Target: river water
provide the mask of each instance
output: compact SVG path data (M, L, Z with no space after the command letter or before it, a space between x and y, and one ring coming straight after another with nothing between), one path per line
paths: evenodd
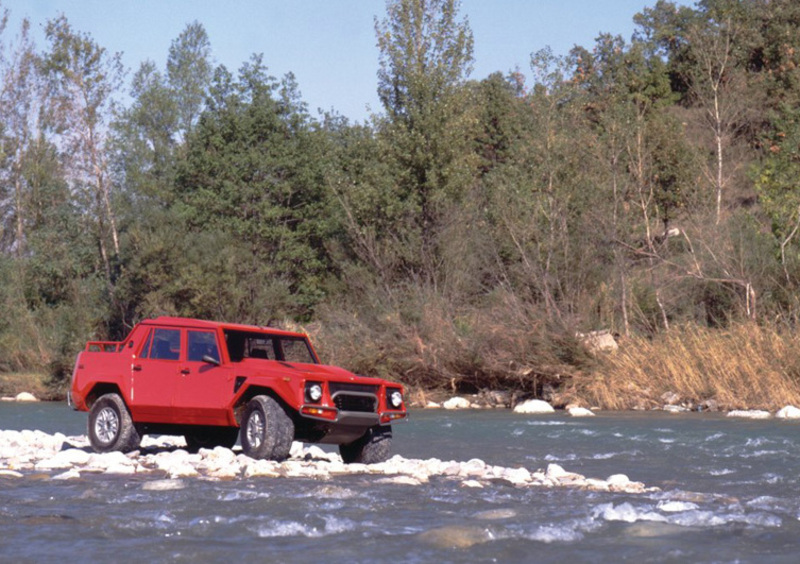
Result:
M409 422L394 426L394 452L408 458L455 460L481 459L491 464L537 470L555 462L570 471L601 479L620 472L662 491L642 494L601 493L564 488L518 488L499 483L475 490L441 478L420 486L380 484L370 475L340 477L326 481L280 478L256 478L227 481L181 479L179 489L152 492L146 486L153 476L88 475L76 480L57 481L35 473L22 478L0 478L0 562L61 562L66 559L124 562L231 562L530 562L797 562L800 554L800 422L736 420L713 414L601 413L592 418L570 418L562 413L532 416L516 415L508 411L413 411ZM63 404L0 404L0 430L31 429L75 435L85 434L86 414L73 412Z

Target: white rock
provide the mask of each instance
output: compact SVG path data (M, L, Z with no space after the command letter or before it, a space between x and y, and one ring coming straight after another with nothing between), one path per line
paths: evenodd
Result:
M21 392L14 397L15 401L20 402L35 402L39 401L34 395L28 392Z
M105 468L104 473L112 475L131 475L136 473L136 468L134 465L126 464L111 464Z
M526 414L536 414L553 413L555 410L550 404L542 400L535 399L531 399L516 405L513 410L515 413Z
M547 465L546 476L549 478L557 478L568 473L560 465L553 463Z
M437 409L442 407L443 406L439 403L432 401L428 401L425 406L425 408L433 409Z
M523 485L530 482L532 479L531 474L526 468L502 468L500 477L510 482L515 485Z
M164 480L156 480L147 482L142 486L142 490L149 491L167 491L180 490L186 487L185 483L181 480L175 479L168 479Z
M60 474L53 476L52 480L63 480L76 479L82 477L79 471L73 468L67 471Z
M292 445L291 445L289 454L290 458L302 458L304 455L304 443L297 441L293 441Z
M609 486L610 491L614 492L635 493L642 493L646 491L644 484L640 482L633 482L625 474L616 474L611 476L606 480Z
M83 462L75 463L94 468L98 468L107 470L111 467L124 466L134 469L137 462L127 457L124 453L116 451L115 452L101 453L103 454L95 453L89 454L87 459Z
M280 473L278 471L278 463L273 461L263 460L252 460L252 463L244 465L244 470L243 475L245 478L256 477L266 477L275 478L280 477Z
M663 406L662 410L671 413L684 413L690 411L689 409L683 406L667 404Z
M796 407L790 405L786 406L778 411L775 416L776 418L785 419L800 419L800 410Z
M727 413L727 417L743 418L752 419L768 419L773 416L767 411L759 410L734 410Z
M698 509L698 505L692 502L680 501L673 500L665 501L661 500L658 504L658 509L664 512L681 512L693 510Z
M417 479L409 476L393 476L389 477L383 478L376 480L376 483L383 484L405 485L418 486L424 483Z
M571 407L566 410L569 416L576 417L591 417L595 416L595 413L588 409L581 407Z
M37 470L47 470L71 468L75 466L85 465L88 462L90 455L82 450L76 449L69 449L67 450L58 452L55 456L47 459L41 460L34 465Z
M321 465L310 464L298 461L290 461L292 460L283 462L280 466L280 470L281 474L287 477L309 478L318 479L326 479L330 478L329 472Z
M486 466L485 462L479 459L472 459L468 461L460 464L459 476L472 477L482 476L486 470Z
M601 352L612 352L618 350L618 345L612 333L608 330L599 330L586 333L576 333L576 336L590 352L594 353Z
M609 485L614 486L622 486L627 485L630 481L629 477L624 474L614 474L616 475L609 476L606 481Z
M171 479L149 481L143 489L156 491L183 488L185 484L177 478L200 477L218 479L240 479L258 476L311 478L326 480L334 476L351 475L378 475L377 483L405 485L426 484L432 476L440 476L459 481L462 487L482 488L492 480L505 480L517 487L575 487L603 491L620 491L634 493L657 490L647 489L640 482L632 482L624 475L613 476L606 482L566 471L558 464L550 464L545 473L540 470L532 473L525 468L511 468L487 464L482 459L472 459L465 462L454 461L407 459L397 454L381 464L344 464L338 455L325 452L315 446L305 449L299 444L292 449L297 457L281 463L254 459L225 448L203 449L196 455L181 449L145 454L135 451L126 455L118 452L98 454L87 452L86 447L61 450L65 436L26 431L0 431L0 477L24 477L21 470L63 471L55 477L62 480L80 478L83 473L102 472L109 474L144 474L161 471ZM69 438L67 445L84 444L83 438ZM175 448L175 441L158 440L171 449Z
M560 465L552 463L548 465L546 472L546 478L560 484L577 484L585 481L585 477L579 474L566 471Z
M470 408L470 403L467 399L460 397L454 397L449 399L442 404L442 408L450 410L457 409L465 409Z
M607 481L594 478L587 478L585 481L586 486L589 490L603 492L607 492L611 490Z

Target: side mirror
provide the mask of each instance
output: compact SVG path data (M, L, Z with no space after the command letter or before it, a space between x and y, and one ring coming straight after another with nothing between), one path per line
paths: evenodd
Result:
M220 364L221 364L219 360L209 355L203 355L202 360L207 363L212 364L216 366L220 366Z

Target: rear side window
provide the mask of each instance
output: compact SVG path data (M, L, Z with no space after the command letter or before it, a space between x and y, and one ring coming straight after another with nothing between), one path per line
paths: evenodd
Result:
M149 358L149 353L151 345L152 335L152 331L150 331L146 340L140 352L140 358Z
M187 343L188 347L187 358L188 361L202 361L204 356L210 356L219 362L219 354L214 332L197 331L189 330Z
M152 347L149 358L153 359L170 360L179 360L180 356L180 330L174 329L163 329L159 328L154 330Z

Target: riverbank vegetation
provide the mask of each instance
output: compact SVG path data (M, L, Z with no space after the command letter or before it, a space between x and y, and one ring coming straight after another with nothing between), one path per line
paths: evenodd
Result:
M630 40L605 34L561 57L531 40L529 69L472 78L473 36L456 0L390 0L376 23L379 112L363 123L309 111L294 76L271 77L265 58L257 54L236 69L212 65L213 50L201 22L190 23L170 47L165 69L145 60L127 81L119 58L62 18L11 29L1 21L0 158L0 372L48 373L55 389L63 389L77 353L87 339L121 339L139 319L164 314L302 327L315 337L326 360L365 374L390 376L417 388L470 392L489 388L575 399L603 407L649 405L666 392L734 407L773 407L793 401L800 363L793 334L800 312L800 155L800 7L791 0L703 0L691 8L662 0L634 15L637 31ZM619 336L621 350L597 357L576 336L599 328ZM44 25L45 45L34 44L31 25Z
M800 368L797 351L800 340L794 332L780 332L771 327L738 323L723 329L712 329L694 326L676 328L654 340L636 336L622 346L617 354L605 356L600 367L594 373L574 378L561 401L570 401L570 397L609 409L657 409L669 404L693 410L728 410L756 408L775 411L787 405L800 405Z

